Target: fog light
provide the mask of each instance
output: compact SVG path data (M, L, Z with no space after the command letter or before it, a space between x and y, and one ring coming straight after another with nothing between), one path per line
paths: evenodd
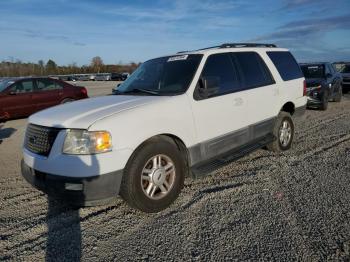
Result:
M82 191L83 189L83 184L71 183L65 183L65 188L66 190L77 191Z

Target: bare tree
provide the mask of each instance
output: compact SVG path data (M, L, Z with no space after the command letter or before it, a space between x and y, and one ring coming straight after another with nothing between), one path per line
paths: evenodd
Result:
M97 57L93 57L91 61L91 66L95 71L96 72L97 70L97 73L100 73L101 67L104 65L103 62L102 58L99 56L95 56Z

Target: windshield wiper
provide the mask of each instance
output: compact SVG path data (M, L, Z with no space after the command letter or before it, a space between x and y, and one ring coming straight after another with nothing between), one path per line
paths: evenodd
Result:
M151 90L139 88L133 88L133 89L122 92L117 90L114 91L119 94L135 93L139 92L140 93L145 93L155 95L161 95L158 92Z

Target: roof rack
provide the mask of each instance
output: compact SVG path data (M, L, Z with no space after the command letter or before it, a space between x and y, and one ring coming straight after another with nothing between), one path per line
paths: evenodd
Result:
M218 48L234 48L251 47L263 47L274 48L278 46L274 44L255 43L254 43L224 43L226 44L221 44L221 45L204 48L198 49L194 51L199 51L211 49ZM179 51L181 52L177 52L177 54L186 53L192 51Z
M257 43L226 43L219 46L221 48L233 48L250 47L278 47L274 44Z

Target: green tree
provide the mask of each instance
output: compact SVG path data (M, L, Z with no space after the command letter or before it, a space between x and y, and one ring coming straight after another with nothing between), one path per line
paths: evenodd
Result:
M57 71L57 64L52 60L50 58L46 64L46 73L50 75L51 74L55 74Z

